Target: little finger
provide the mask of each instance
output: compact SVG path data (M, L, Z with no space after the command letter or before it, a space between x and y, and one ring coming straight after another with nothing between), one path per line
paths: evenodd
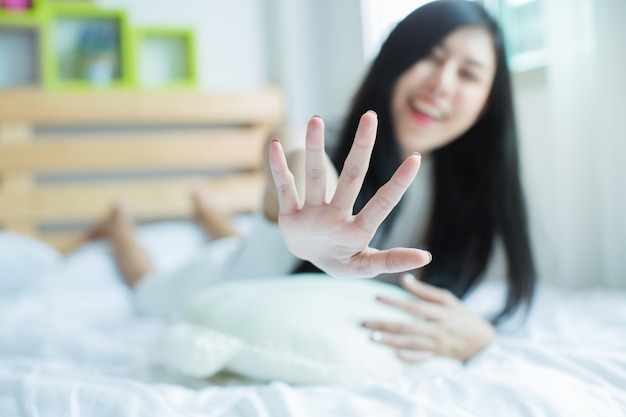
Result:
M285 155L281 145L277 138L270 143L270 149L269 162L272 175L277 192L277 196L281 214L292 214L298 211L300 207L294 177L288 168Z

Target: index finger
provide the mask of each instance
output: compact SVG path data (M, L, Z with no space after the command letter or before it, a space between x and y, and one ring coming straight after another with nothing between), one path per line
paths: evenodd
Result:
M401 282L402 286L410 292L418 297L431 302L442 305L452 306L460 304L460 300L449 291L449 290L441 288L419 281L411 274L407 273L402 276Z
M443 307L437 304L425 301L402 299L384 296L380 296L376 299L383 303L400 309L417 317L420 317L427 320L437 321L442 319L444 315Z
M362 186L368 168L371 155L375 140L378 121L376 113L370 110L361 117L355 136L355 138L340 174L335 194L331 202L333 206L340 210L351 211Z

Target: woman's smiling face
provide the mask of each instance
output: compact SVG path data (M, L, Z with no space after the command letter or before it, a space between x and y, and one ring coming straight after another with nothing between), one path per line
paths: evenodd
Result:
M435 150L451 142L468 130L480 116L487 102L496 70L496 56L491 36L485 29L478 27L466 26L453 31L432 50L430 55L419 61L407 70L397 79L393 91L391 107L394 129L403 158L416 151L425 154Z

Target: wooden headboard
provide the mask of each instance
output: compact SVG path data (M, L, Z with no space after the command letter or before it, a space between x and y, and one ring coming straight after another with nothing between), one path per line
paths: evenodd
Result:
M103 217L117 198L127 200L139 221L186 217L191 214L190 185L205 187L219 205L231 213L248 212L257 208L264 185L261 167L263 144L270 130L283 122L285 107L283 94L278 87L254 91L213 94L194 92L131 92L49 93L39 90L0 90L0 228L37 237L63 250L71 246L81 228Z

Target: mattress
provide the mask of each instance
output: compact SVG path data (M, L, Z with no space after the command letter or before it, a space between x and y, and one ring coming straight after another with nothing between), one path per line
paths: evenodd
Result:
M138 314L132 292L122 283L105 242L93 242L65 258L46 245L18 235L0 232L0 416L217 416L222 417L309 416L376 417L391 416L626 416L626 290L605 288L564 289L541 283L532 309L525 321L511 320L500 328L494 343L460 369L443 375L405 376L388 380L371 380L340 384L298 386L279 381L258 383L228 374L209 380L187 377L161 366L154 354L154 344L167 322ZM177 267L206 242L192 224L181 222L141 227L138 235L161 270ZM464 301L469 308L480 311L499 299L504 288L497 282L484 283Z

